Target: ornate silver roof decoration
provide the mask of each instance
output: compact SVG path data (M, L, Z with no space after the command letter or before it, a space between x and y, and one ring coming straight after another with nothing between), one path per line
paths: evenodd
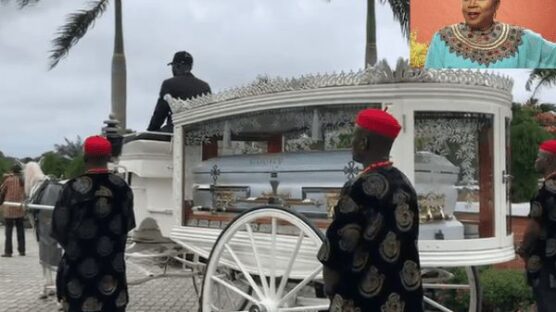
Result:
M384 59L373 67L349 73L315 74L303 75L298 78L277 78L260 77L255 81L245 86L225 90L219 93L203 95L186 100L175 99L168 95L164 97L174 113L202 106L235 99L284 92L332 87L366 85L410 82L459 84L488 87L508 92L513 89L513 80L507 76L496 74L470 70L429 70L410 67L407 60L399 59L394 71Z

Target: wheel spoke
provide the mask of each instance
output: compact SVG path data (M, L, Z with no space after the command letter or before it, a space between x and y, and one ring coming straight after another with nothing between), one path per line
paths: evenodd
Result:
M443 306L437 302L425 296L423 298L425 302L434 307L444 312L453 312L453 311Z
M235 253L228 244L225 244L225 247L241 270L245 277L248 281L251 286L261 300L265 297L256 283L253 279L249 272L248 272Z
M239 295L253 303L258 304L259 302L251 296L235 286L218 277L214 276L213 275L212 280L213 280L220 284Z
M230 303L234 303L234 302L231 296L230 291L226 290L224 290L224 292Z
M291 290L282 298L280 300L278 306L280 306L284 304L289 298L300 290L306 285L310 282L321 272L323 268L322 264L319 264L317 269L315 269L312 273L307 276L298 284Z
M267 297L270 295L268 284L265 276L263 273L260 260L255 242L250 223L246 223L246 227L251 243L254 254L254 256L257 266L258 271L263 289L264 292Z
M325 310L329 309L330 305L331 304L324 303L319 305L313 306L303 306L299 307L283 308L279 308L278 311L280 312L284 312L303 311L313 311L313 310L317 311L321 310Z
M299 251L300 247L305 235L303 231L300 231L300 234L297 241L294 251L293 251L286 270L283 276L278 289L277 296L275 297L280 298L282 295L285 287L290 275L294 262Z
M271 253L271 259L273 259L273 263L271 264L270 285L270 290L273 295L277 294L276 293L276 287L275 283L276 277L276 263L275 259L276 259L275 253L276 249L276 241L277 231L276 218L273 217L271 220L271 238L272 242Z
M471 289L471 286L470 285L458 284L437 284L423 283L423 288L430 289L467 289L467 290Z

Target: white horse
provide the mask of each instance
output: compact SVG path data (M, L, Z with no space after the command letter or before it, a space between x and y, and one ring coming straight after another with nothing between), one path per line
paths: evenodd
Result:
M62 250L54 239L50 237L50 233L52 214L52 210L39 210L33 209L30 212L39 246L39 257L42 268L45 281L40 297L44 299L51 295L55 295L55 283L53 277L53 272L55 272L61 258ZM53 206L61 195L61 191L63 186L63 182L59 182L52 179L45 175L41 169L39 164L35 162L30 162L24 165L24 188L28 203L34 204L49 205Z

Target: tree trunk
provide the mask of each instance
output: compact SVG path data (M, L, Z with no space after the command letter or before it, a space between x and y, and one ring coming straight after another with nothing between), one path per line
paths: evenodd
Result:
M377 60L376 32L375 6L375 0L367 0L367 19L366 42L365 67L372 66L376 64Z
M115 10L115 35L114 52L112 62L112 101L111 109L114 116L120 123L121 129L126 130L126 63L124 51L122 16L122 5L121 0L114 0Z

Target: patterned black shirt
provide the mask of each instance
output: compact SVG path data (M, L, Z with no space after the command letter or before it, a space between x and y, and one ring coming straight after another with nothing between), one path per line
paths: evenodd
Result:
M327 231L325 242L319 251L318 257L325 267L324 276L326 290L332 301L330 308L330 312L343 311L418 312L423 311L423 295L417 243L419 230L419 218L416 193L407 178L397 169L392 167L378 169L364 174L347 183L342 189L340 199L334 210L334 219Z
M61 196L54 209L51 235L64 247L64 255L58 268L57 283L58 298L62 300L67 311L123 311L128 302L128 295L125 270L124 252L128 232L136 226L133 209L133 193L123 179L111 173L84 174L66 183Z
M526 264L528 280L531 286L537 286L540 281L540 272L543 267L549 272L550 288L556 288L556 178L553 177L544 181L536 196L531 200L530 213L528 217L539 223L541 231L540 236L533 244Z

